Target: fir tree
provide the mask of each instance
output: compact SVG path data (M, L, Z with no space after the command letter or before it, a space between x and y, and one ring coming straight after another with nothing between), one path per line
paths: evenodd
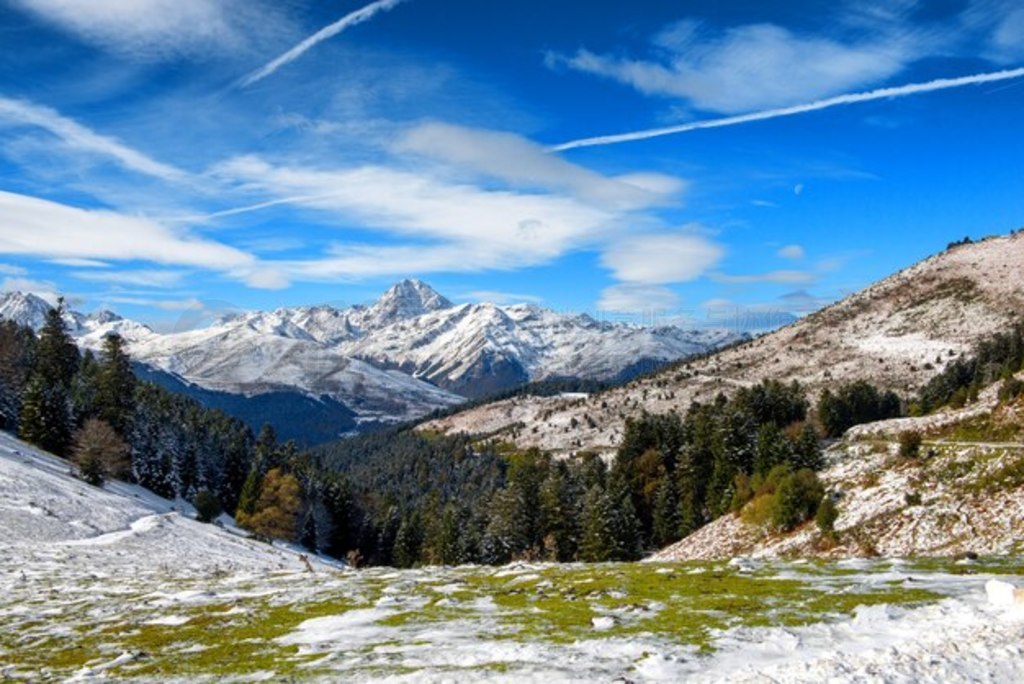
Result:
M753 466L753 474L766 475L774 466L790 461L790 452L789 443L780 429L774 422L760 424L757 430Z
M37 351L35 372L49 385L61 385L68 389L78 369L80 359L77 347L68 332L64 319L65 306L62 298L56 308L49 309L46 315L44 324L40 331Z
M263 424L256 441L255 452L255 464L263 473L278 466L278 447L276 435L273 427L269 424Z
M22 439L56 455L66 456L71 442L73 421L71 414L71 406L67 387L59 384L48 385L42 374L36 373L30 380L22 398L21 414L19 422L19 433Z
M103 359L99 366L96 387L96 412L99 418L107 422L121 435L129 434L133 410L136 381L132 371L130 358L125 351L123 338L116 334L110 334L103 341Z
M679 515L679 503L673 478L667 477L662 480L657 493L654 508L652 539L656 546L663 547L670 545L679 539L680 522Z
M579 550L579 560L586 562L603 562L613 559L616 550L615 517L613 505L606 491L596 483L588 489L584 499L582 533Z
M0 326L0 429L17 430L19 415L21 411L22 395L30 377L35 360L37 342L34 334L30 328L18 325L11 321L1 321Z
M240 494L235 516L239 525L244 525L242 521L251 518L256 512L262 488L262 481L263 479L258 470L254 467L250 472L244 483Z
M61 456L67 455L74 424L70 393L71 385L79 365L78 350L66 329L63 317L64 306L62 299L57 307L49 310L37 344L35 369L24 395L20 425L21 435L27 440L46 450Z
M816 431L812 424L807 421L801 429L794 446L793 466L798 469L805 468L817 471L824 467L824 459L819 439Z
M422 523L418 513L413 513L404 517L397 531L394 542L393 558L395 566L399 568L411 568L418 562L423 541L423 534Z

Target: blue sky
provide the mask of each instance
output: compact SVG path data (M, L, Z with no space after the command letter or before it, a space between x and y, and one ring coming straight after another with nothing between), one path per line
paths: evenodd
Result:
M650 321L707 322L754 312L806 312L942 249L952 239L1006 232L1024 224L1024 137L1019 124L1024 105L1024 7L1014 0L848 2L574 2L415 0L305 2L298 0L0 0L0 274L4 288L66 294L83 310L103 306L164 328L207 308L364 303L400 277L420 277L454 300L533 301L555 309ZM762 120L556 151L562 143L765 112ZM893 89L832 104L831 98Z

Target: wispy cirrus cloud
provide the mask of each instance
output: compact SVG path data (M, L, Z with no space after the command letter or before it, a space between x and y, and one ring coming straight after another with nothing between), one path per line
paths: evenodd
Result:
M335 36L351 27L369 20L378 14L392 9L408 0L377 0L362 8L350 13L316 32L265 65L246 76L239 83L239 87L247 87L269 76L285 65L297 59L318 44Z
M84 281L141 287L162 288L175 287L181 283L187 273L183 271L171 270L142 269L134 270L123 270L101 269L103 270L75 271L70 273L71 277Z
M533 304L539 304L545 301L543 297L536 295L489 290L475 290L458 295L457 299L473 301L474 302L487 302L502 305L526 303Z
M910 33L887 35L856 43L842 42L831 37L801 35L774 24L756 24L733 27L718 35L710 35L699 22L682 21L667 28L654 38L651 59L637 59L597 54L583 49L571 56L548 55L548 64L605 77L630 86L645 94L683 99L699 110L732 114L759 109L782 107L809 100L827 97L896 75L919 53L921 39Z
M792 244L781 247L777 251L777 255L782 258L790 260L801 260L805 258L806 253L803 247L797 244Z
M721 246L707 238L691 230L684 233L662 233L627 236L611 245L602 255L602 263L609 268L617 279L631 283L658 284L691 281L703 275L721 260L725 252Z
M116 295L102 295L97 298L107 304L122 304L126 305L150 307L166 311L196 311L204 309L204 303L197 298L173 299L164 299Z
M713 273L709 275L712 280L723 284L736 285L765 283L784 284L801 284L812 283L818 280L819 276L811 272L794 270L777 270L764 273L756 274L733 275L721 273Z
M684 180L663 174L641 173L610 177L549 154L543 147L517 134L471 128L436 122L414 126L400 136L392 148L400 154L412 153L445 163L463 172L479 174L523 187L568 193L582 200L626 210L644 208L669 202L683 193L687 185Z
M0 214L4 219L0 232L0 253L49 259L92 259L104 261L127 261L140 260L162 264L197 267L223 273L255 287L270 288L286 285L280 275L248 253L228 245L167 227L150 219L99 209L83 209L38 198L0 190Z
M680 300L679 296L669 288L663 286L632 283L624 283L611 286L603 289L596 308L601 311L637 315L653 312L665 312L677 306Z
M111 159L126 169L166 181L181 181L187 176L186 172L167 164L160 162L112 137L100 134L51 108L24 100L0 96L0 127L25 126L41 128L59 139L62 144L71 149Z
M181 56L193 56L211 52L223 53L237 51L252 41L254 35L282 23L281 15L267 16L274 13L272 6L259 0L91 0L84 2L77 0L11 0L12 4L87 43L142 61L156 61Z

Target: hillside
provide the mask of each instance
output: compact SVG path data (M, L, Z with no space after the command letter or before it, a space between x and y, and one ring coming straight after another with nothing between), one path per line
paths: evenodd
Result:
M99 489L74 477L72 465L0 431L0 542L7 552L3 555L9 562L19 558L23 572L61 565L68 574L95 579L101 568L105 577L161 573L175 577L202 576L225 571L269 572L303 569L297 553L288 549L251 541L240 531L194 521L194 509L186 502L164 500L140 486L114 481Z
M1024 524L1024 395L1008 402L998 402L996 385L985 390L975 404L963 409L946 409L934 415L881 421L854 427L826 453L828 465L820 477L838 506L835 542L827 543L812 520L790 534L768 533L744 520L742 514L727 514L653 556L651 560L729 559L737 556L846 558L860 556L908 557L923 556L1003 555L1021 553ZM899 457L899 436L907 431L919 432L924 439L919 458Z
M1024 233L958 246L929 258L778 331L691 362L679 364L625 386L588 397L517 397L479 407L422 425L425 430L498 435L523 447L535 446L561 453L590 449L609 452L620 443L626 418L643 413L683 412L692 401L705 401L739 386L748 386L767 378L801 381L813 394L847 380L864 379L905 396L923 384L980 339L1006 327L1024 311Z

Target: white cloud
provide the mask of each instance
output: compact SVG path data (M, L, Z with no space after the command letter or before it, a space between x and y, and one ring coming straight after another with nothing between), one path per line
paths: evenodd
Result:
M698 278L718 263L724 254L723 248L705 237L694 234L676 234L663 233L632 236L608 246L602 255L602 264L611 269L617 279L633 283L657 284L689 281Z
M193 298L171 300L167 299L159 299L139 297L130 297L114 295L99 297L102 302L110 304L120 304L149 307L167 311L195 311L204 309L204 304L200 300Z
M177 55L236 50L246 42L246 29L256 27L254 0L53 0L11 0L14 4L65 31L75 35L84 41L124 55L146 61L163 59ZM265 16L264 25L272 22Z
M379 13L387 11L392 9L406 0L377 0L362 8L350 13L308 37L292 48L259 69L244 78L240 83L241 87L246 87L270 75L283 66L293 61L318 44L339 34L350 27L369 20Z
M53 109L26 101L0 96L0 125L30 126L42 128L58 138L68 147L72 149L113 159L127 169L164 180L177 181L184 179L187 174L179 169L159 162L111 137L101 135L62 115Z
M782 258L792 260L800 260L805 258L805 251L803 247L796 244L788 245L781 248L777 251L777 255Z
M668 288L656 285L646 285L631 283L623 283L605 288L597 305L598 310L609 312L642 315L646 313L666 311L676 306L680 298Z
M71 257L50 259L48 263L76 268L106 268L110 265L103 261L92 259L87 259Z
M470 172L498 179L522 187L567 192L584 201L625 210L665 203L670 198L678 195L687 187L683 180L657 173L639 173L610 178L550 154L542 146L515 134L462 127L443 123L428 123L413 127L395 143L394 150L399 153L412 153L449 164L462 173Z
M536 295L513 293L490 290L479 290L475 291L467 292L458 297L459 299L503 305L522 303L538 304L544 301L544 298Z
M227 245L171 229L152 220L99 209L81 209L29 196L0 191L0 254L26 255L52 259L142 260L162 264L200 267L224 273L258 287L276 287L281 285L280 279L251 255Z
M293 201L329 216L334 225L349 225L412 241L416 244L366 245L339 244L330 256L314 263L284 262L289 271L309 276L334 277L348 271L354 276L448 270L464 271L515 267L546 262L574 248L590 244L607 234L620 214L567 197L510 190L488 190L469 183L445 182L431 175L377 165L327 170L272 165L257 157L239 157L218 166L214 173L218 178L237 184L239 189L269 195L276 202Z
M15 276L21 276L26 275L28 271L23 267L7 264L0 263L0 274Z
M77 271L69 274L73 277L80 280L130 286L164 288L177 286L187 274L182 271L158 270L133 270L125 271L103 270L95 271Z
M789 270L777 270L760 274L738 275L731 275L716 273L710 275L711 279L717 282L725 284L753 284L762 283L785 284L803 284L815 282L818 278L815 274L803 271Z
M989 51L992 58L1003 63L1014 63L1024 59L1024 8L1019 8L1005 15L993 31Z
M730 113L785 106L804 101L831 96L870 83L886 79L900 72L917 53L917 41L910 35L888 36L861 44L845 44L829 38L797 35L777 25L760 24L735 27L716 37L707 38L693 22L682 22L656 37L658 53L668 55L664 61L638 60L597 54L584 50L571 57L553 58L550 62L564 64L576 70L606 77L631 86L643 93L684 99L700 110Z

